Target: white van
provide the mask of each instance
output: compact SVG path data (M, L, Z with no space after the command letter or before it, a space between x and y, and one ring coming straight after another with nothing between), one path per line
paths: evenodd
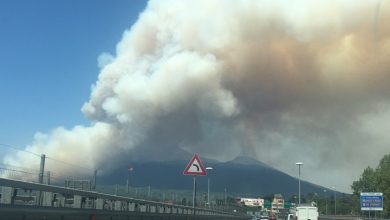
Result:
M319 216L318 210L317 207L311 206L299 206L297 207L296 208L295 219L298 220L318 220Z

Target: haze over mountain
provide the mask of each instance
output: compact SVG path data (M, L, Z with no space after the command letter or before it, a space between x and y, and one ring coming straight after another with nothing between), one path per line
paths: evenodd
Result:
M280 193L287 197L293 195L297 195L298 183L298 179L282 172L252 158L240 156L229 162L221 162L205 159L202 164L206 167L211 167L214 169L207 174L211 178L212 192L224 192L225 187L230 194L245 196L260 196L271 195L275 193ZM136 162L131 164L133 170L130 174L130 186L137 187L145 187L150 186L154 189L161 189L192 190L193 182L192 176L185 176L182 174L188 162L183 160L175 160L173 161L147 162ZM128 174L128 167L125 166L107 175L99 176L99 184L116 184L125 185ZM310 183L306 181L301 181L302 193L306 194L310 192L314 193L323 194L324 187ZM198 176L197 179L199 191L207 191L207 177ZM328 193L332 191L328 190Z

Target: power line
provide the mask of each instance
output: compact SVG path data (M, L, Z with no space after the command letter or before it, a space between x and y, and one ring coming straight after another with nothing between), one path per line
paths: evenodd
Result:
M94 171L94 169L78 165L72 163L57 159L52 157L46 156L46 159L48 159L70 166L83 169L89 171ZM7 144L0 143L0 146L2 146L13 150L20 151L31 154L38 157L41 157L41 155L24 149ZM8 166L19 168L27 169L29 170L36 171L38 170L29 169L24 167L20 167L9 164L2 163L3 165ZM14 171L16 172L18 170L13 170L9 169L10 171Z
M34 175L38 175L38 173L33 173L21 170L10 169L8 168L0 167L0 170L9 171L17 172L21 173Z
M0 146L6 147L17 151L20 151L32 154L33 155L40 157L41 155L38 154L27 150L16 147L11 145L5 144L0 143Z
M50 159L54 161L62 163L67 165L70 166L81 168L86 170L93 171L94 169L86 167L85 167L78 165L77 165L67 162L57 159L56 159L52 157L48 157L48 156L45 158Z
M33 169L25 167L13 165L5 163L1 163L0 161L0 164L5 166L10 167L21 168L27 170L39 172L39 170L35 169Z

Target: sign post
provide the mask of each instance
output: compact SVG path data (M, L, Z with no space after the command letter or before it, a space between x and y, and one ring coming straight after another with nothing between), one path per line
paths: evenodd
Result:
M183 172L183 175L191 175L194 177L193 192L193 209L194 213L192 214L195 214L196 194L196 176L205 176L206 174L206 170L203 165L198 155L196 154L194 154L194 155L188 164Z
M370 211L383 211L383 193L375 192L361 192L360 195L360 201L361 211L369 211L369 215L370 215Z

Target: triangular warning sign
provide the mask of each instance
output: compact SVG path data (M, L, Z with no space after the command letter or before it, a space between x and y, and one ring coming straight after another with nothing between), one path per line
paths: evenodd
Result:
M196 154L194 154L194 155L183 172L183 175L200 175L202 176L206 175L206 170L205 170L203 165L198 155Z

